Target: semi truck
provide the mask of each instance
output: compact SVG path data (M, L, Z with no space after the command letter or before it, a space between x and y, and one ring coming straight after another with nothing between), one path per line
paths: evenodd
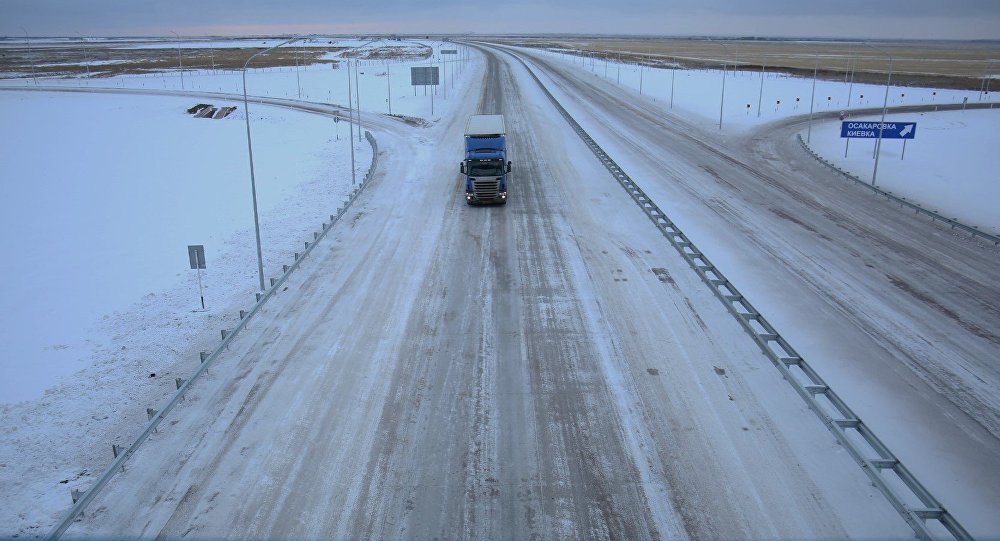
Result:
M506 140L504 119L503 115L474 115L469 118L464 138L465 156L459 167L464 179L466 201L469 205L498 203L506 205L508 194L508 184L512 162L507 160Z

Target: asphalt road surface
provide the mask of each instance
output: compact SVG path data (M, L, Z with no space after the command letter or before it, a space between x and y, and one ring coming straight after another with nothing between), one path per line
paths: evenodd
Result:
M425 129L374 117L368 122L383 149L380 174L280 294L117 476L67 534L112 537L275 538L909 538L912 532L774 369L742 329L571 131L520 65L504 55L489 53L481 66L482 85L473 85L455 114ZM635 117L613 91L565 76L560 79L592 114L645 141L620 146L668 172L674 165L702 171L701 177L662 187L660 194L705 206L716 217L754 210L752 203L724 206L734 198L702 194L740 189L740 183L767 184L746 194L753 202L777 192L790 200L804 199L680 136L654 134L657 119ZM506 207L467 207L457 171L465 119L475 113L505 114L515 175ZM845 252L865 243L836 236L822 242L807 227L778 215L766 236L734 218L722 221L738 245L752 241L775 252L799 250L795 261L809 261L816 244ZM770 254L736 252L733 262L774 266L793 290L824 298L808 272ZM849 296L822 306L819 325L854 329ZM909 246L921 233L869 234L870 242ZM844 229L868 231L861 223L884 215L871 202L862 215L846 217ZM898 256L932 265L939 254L911 247ZM870 363L895 361L891 343L880 343ZM916 268L897 270L899 279L917 289ZM765 153L752 170L782 159ZM768 138L740 143L769 148ZM821 205L800 204L822 218ZM872 343L885 334L861 332Z

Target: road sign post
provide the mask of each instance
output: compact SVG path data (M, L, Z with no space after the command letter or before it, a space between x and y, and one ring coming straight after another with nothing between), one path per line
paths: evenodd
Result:
M846 138L849 144L850 138L876 139L876 145L880 145L882 139L903 139L903 145L901 160L905 157L906 140L915 139L917 122L842 121L841 126L841 138ZM876 153L876 168L873 172L872 186L874 184L878 161ZM845 145L845 158L847 154L847 149Z
M426 86L432 86L436 87L439 83L439 68L435 66L429 66L427 67L411 67L411 86L424 86L426 91ZM433 98L434 92L431 92L431 114L434 115L434 103Z
M206 308L205 304L201 274L201 270L206 268L205 254L203 245L189 245L188 248L189 258L191 269L196 269L198 278L199 292L201 301L202 311Z
M917 125L916 122L903 122L853 121L842 121L841 132L841 138L902 139L914 139Z
M440 52L442 56L442 63L446 62L443 55L457 55L458 51L457 49L442 49ZM451 81L451 87L454 88L454 80L455 76L454 69L454 64L453 67L453 71ZM447 79L445 75L445 87L446 89L448 84Z

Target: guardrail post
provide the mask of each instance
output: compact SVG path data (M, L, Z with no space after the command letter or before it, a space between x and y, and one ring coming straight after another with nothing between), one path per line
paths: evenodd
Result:
M186 380L182 378L175 378L175 383L177 391L178 390L183 386Z
M202 351L199 353L200 357L200 362L204 363L205 361L209 356L208 352Z
M124 448L115 444L112 445L113 458L117 459L120 454L125 450ZM124 462L121 467L121 471L123 472L125 471Z
M240 320L244 320L247 314L247 312L246 311L241 309L240 311L239 309L239 316Z
M83 492L75 488L70 490L71 494L72 504L76 504L79 499L83 496Z

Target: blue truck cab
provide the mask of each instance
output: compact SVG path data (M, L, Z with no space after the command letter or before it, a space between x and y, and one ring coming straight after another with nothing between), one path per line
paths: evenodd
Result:
M474 115L469 118L464 139L465 158L459 166L464 178L466 200L468 204L506 204L508 195L508 186L511 168L511 162L507 160L506 137L503 115Z

